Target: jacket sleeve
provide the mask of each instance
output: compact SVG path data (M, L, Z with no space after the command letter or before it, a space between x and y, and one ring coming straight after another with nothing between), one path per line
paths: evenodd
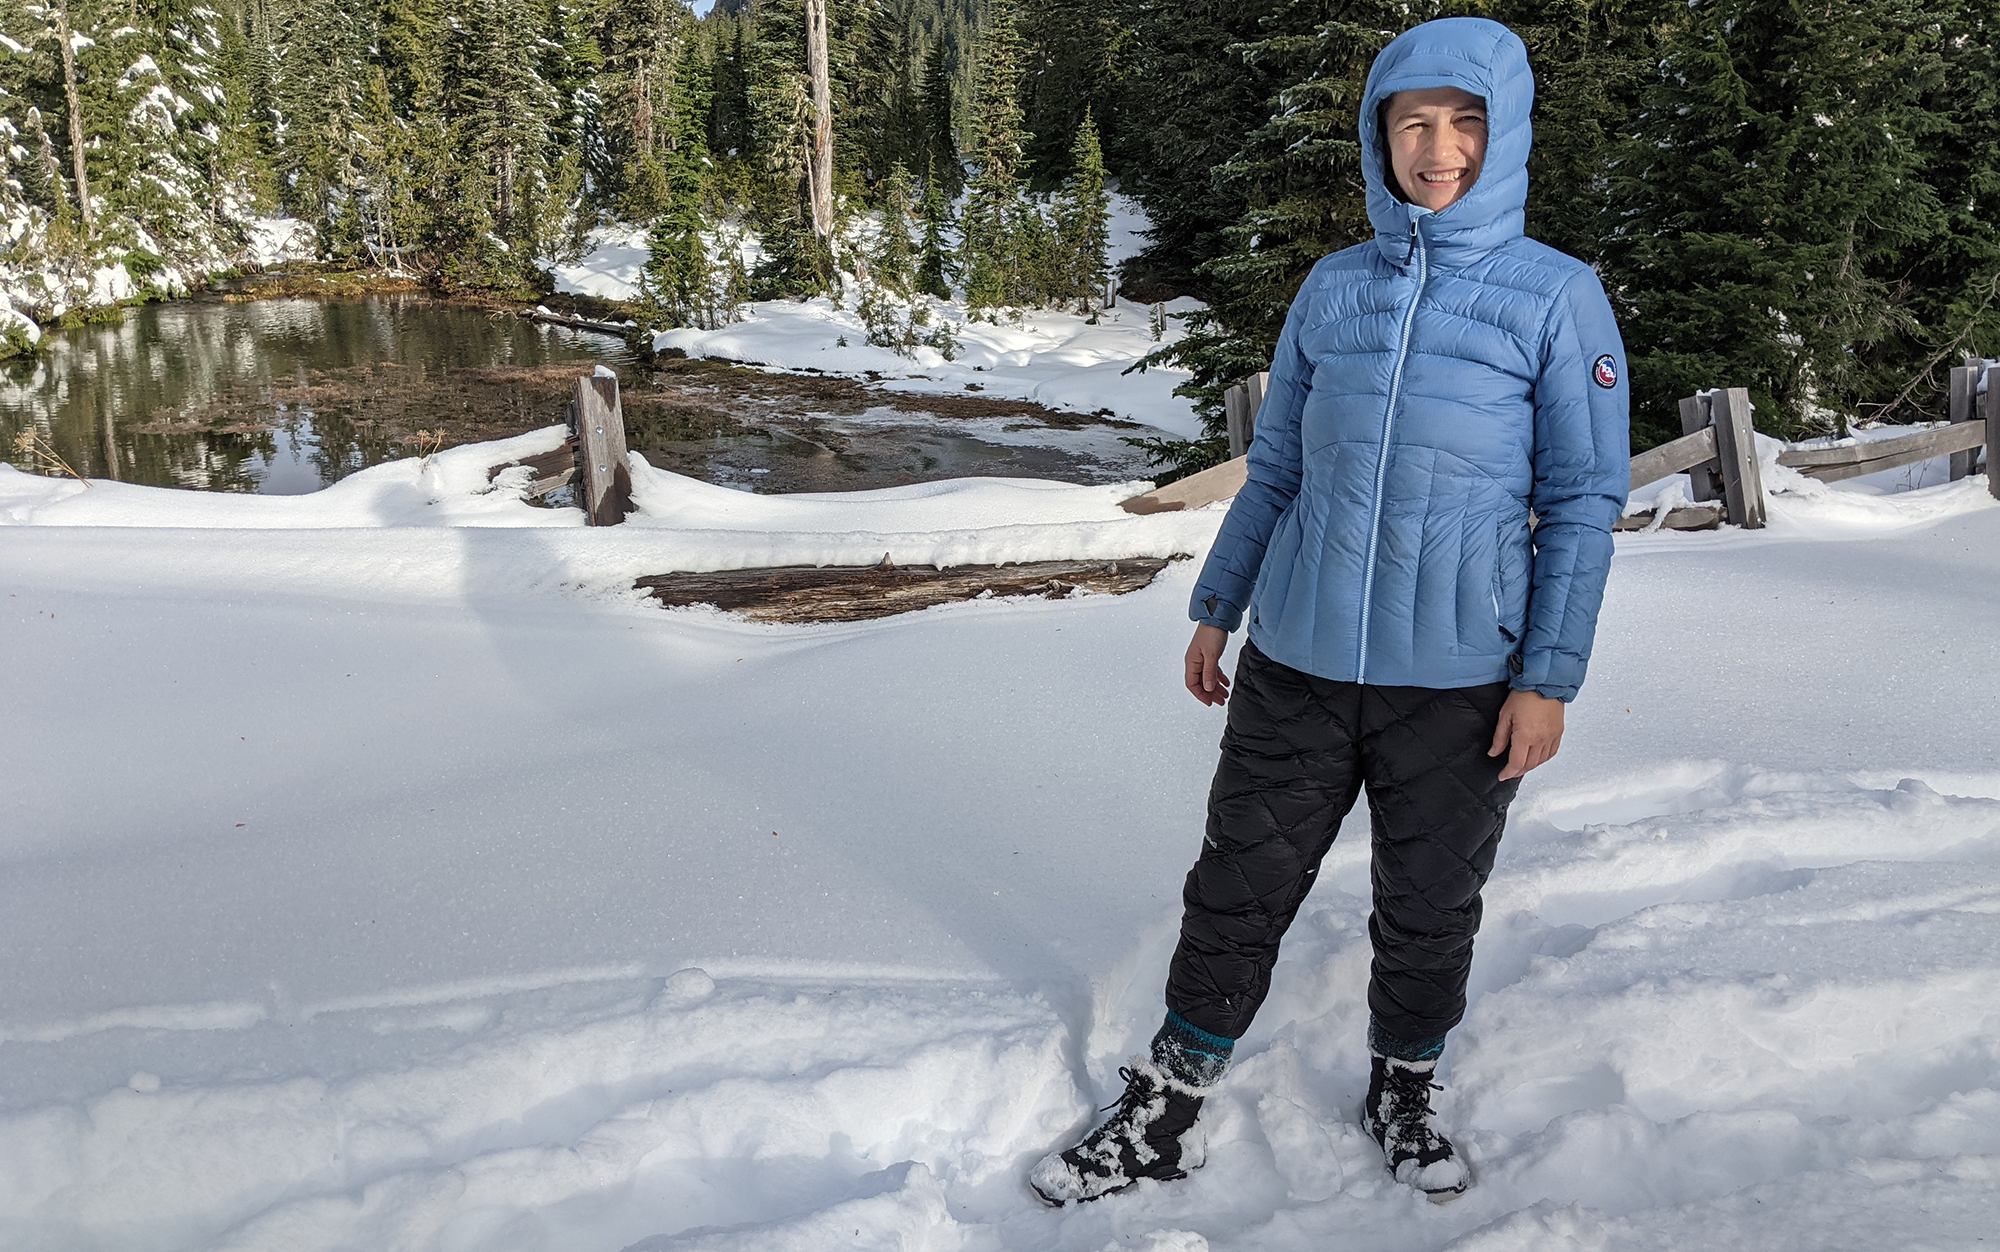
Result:
M1629 487L1629 386L1622 341L1610 306L1594 273L1580 269L1557 299L1543 338L1542 374L1536 383L1532 507L1537 517L1529 611L1519 668L1510 686L1566 701L1574 699L1584 679L1613 550L1611 528L1623 509Z
M1300 419L1311 384L1312 368L1300 348L1299 339L1312 282L1310 278L1289 310L1272 364L1265 396L1256 418L1254 438L1247 455L1247 481L1234 500L1206 560L1191 598L1190 619L1232 632L1241 624L1275 525L1299 492L1301 480Z

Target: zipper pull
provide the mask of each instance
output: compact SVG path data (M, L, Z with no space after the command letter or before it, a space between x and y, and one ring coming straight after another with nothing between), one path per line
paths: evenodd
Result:
M1414 258L1418 241L1418 225L1414 220L1411 224L1411 234L1409 247L1403 266L1408 267Z

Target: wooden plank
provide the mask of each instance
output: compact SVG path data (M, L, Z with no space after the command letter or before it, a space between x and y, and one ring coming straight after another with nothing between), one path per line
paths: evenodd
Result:
M1666 530L1704 530L1717 528L1722 520L1722 508L1715 503L1672 509L1659 529ZM1612 529L1622 532L1643 530L1652 525L1653 515L1643 513L1618 518Z
M523 491L523 498L530 498L547 494L567 485L573 481L575 476L575 468L571 466L552 476L546 477L535 477Z
M1247 480L1247 457L1238 457L1168 485L1122 502L1121 506L1126 512L1140 515L1202 507L1237 495Z
M551 451L521 458L491 467L488 472L489 482L505 469L519 466L526 466L535 471L538 477L544 477L575 469L577 445L573 437Z
M1716 458L1716 440L1714 428L1705 426L1688 435L1658 446L1631 459L1630 487L1635 489L1673 474L1697 469Z
M1129 558L1112 561L1046 561L1017 564L960 566L942 570L932 566L894 566L885 555L883 564L869 567L825 567L797 566L646 576L633 584L668 607L707 605L760 621L803 623L868 620L989 594L1060 599L1079 591L1120 595L1150 584L1173 558Z
M1910 435L1860 444L1859 448L1869 453L1866 459L1850 459L1832 463L1795 465L1801 472L1824 482L1835 482L1977 448L1987 441L1985 425L1978 422L1966 422L1935 428ZM1788 453L1780 455L1780 464L1793 464L1786 460Z
M1967 423L1975 420L1976 385L1983 368L1969 359L1966 365L1950 370L1948 392L1948 419L1952 424ZM1950 481L1956 481L1971 474L1973 455L1970 451L1959 451L1951 455L1948 476Z
M2000 363L1987 368L1984 377L1986 388L1984 395L1979 397L1985 431L1985 469L1990 495L2000 500Z
M1230 458L1234 459L1246 455L1252 436L1249 396L1249 387L1239 384L1228 388L1224 393L1225 423Z
M1746 388L1725 388L1711 392L1710 403L1717 443L1717 459L1722 471L1725 516L1731 523L1747 529L1760 529L1766 524L1766 503L1757 456L1750 403Z
M1678 402L1684 437L1696 434L1712 425L1709 399L1706 395L1684 397ZM1714 467L1705 467L1698 463L1684 468L1690 473L1691 481L1690 499L1698 502L1718 499L1721 492L1719 479L1714 471Z
M606 373L580 378L576 386L574 410L575 430L582 453L579 464L582 502L590 525L618 525L630 510L631 486L617 377Z

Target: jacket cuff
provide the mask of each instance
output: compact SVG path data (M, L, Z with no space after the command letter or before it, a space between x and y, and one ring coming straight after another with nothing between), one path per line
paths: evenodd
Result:
M1212 593L1205 594L1198 587L1191 601L1189 615L1192 621L1202 624L1211 625L1232 633L1241 625L1242 610Z
M1520 652L1509 658L1509 688L1518 691L1528 691L1567 703L1574 700L1580 689L1584 666L1582 662L1558 652L1537 652L1525 658Z

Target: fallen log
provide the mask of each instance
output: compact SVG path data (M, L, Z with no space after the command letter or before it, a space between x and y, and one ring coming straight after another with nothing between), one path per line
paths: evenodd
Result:
M793 566L694 573L673 573L639 578L634 585L669 607L707 605L757 621L796 623L837 622L873 619L987 595L1063 599L1076 592L1119 595L1147 586L1171 561L1187 558L1124 558L1112 561L1046 561L998 565L967 565L941 569L928 565L894 566L886 555L882 564L868 567Z
M557 313L542 307L522 311L521 316L529 320L597 333L625 339L636 328L629 325L601 321L573 315Z

